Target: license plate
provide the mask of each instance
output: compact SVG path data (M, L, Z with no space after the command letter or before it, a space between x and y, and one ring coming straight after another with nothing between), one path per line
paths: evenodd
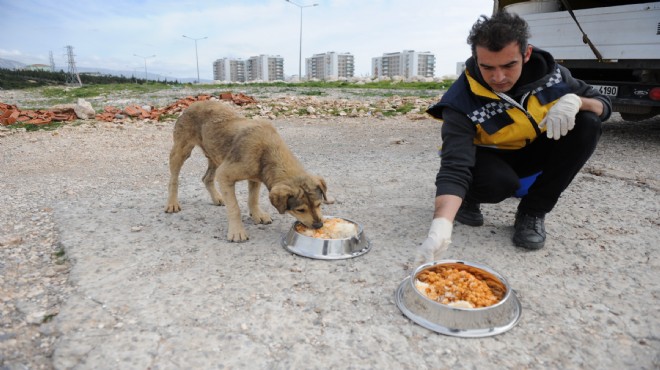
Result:
M602 85L593 85L591 86L602 94L608 96L616 97L618 93L618 86Z

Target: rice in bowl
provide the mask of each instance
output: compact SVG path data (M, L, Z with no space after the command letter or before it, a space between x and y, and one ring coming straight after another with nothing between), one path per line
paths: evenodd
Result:
M347 239L356 236L358 232L358 228L356 224L352 222L339 218L329 218L325 219L322 227L318 229L309 228L300 223L295 224L295 229L299 234L314 238L325 239Z

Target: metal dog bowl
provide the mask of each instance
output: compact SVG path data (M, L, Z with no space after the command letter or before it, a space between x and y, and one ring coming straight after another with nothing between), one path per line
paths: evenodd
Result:
M411 275L402 281L395 294L395 301L402 313L414 322L426 328L441 334L459 337L485 337L504 333L516 325L521 315L521 305L514 292L510 287L504 277L485 265L457 260L440 260L419 266ZM479 308L462 308L446 305L430 299L417 290L414 282L421 271L441 265L461 270L465 270L486 283L496 295L503 296L499 302L491 306Z
M297 232L295 226L300 223L296 221L289 230L282 238L281 243L284 248L295 254L305 257L316 259L323 259L328 260L353 258L367 253L371 247L369 239L366 236L361 225L351 220L345 218L333 216L326 216L325 219L334 218L339 218L345 221L351 222L357 226L357 234L353 237L341 239L323 239L306 236Z

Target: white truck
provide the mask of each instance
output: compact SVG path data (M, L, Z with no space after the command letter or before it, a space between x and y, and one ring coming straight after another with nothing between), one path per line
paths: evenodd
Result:
M530 43L551 53L559 63L568 68L575 77L585 81L611 97L614 109L626 120L642 120L660 114L660 2L609 0L494 0L494 11L503 10L518 14L529 23L531 35Z

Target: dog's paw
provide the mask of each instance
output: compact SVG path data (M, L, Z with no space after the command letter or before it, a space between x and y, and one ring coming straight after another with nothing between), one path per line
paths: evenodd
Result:
M212 200L213 204L217 206L224 206L225 204L224 200L221 198L217 198Z
M181 211L181 208L178 202L174 203L172 203L167 205L165 209L165 212L168 213L175 213Z
M247 233L243 227L237 228L239 227L235 228L230 227L227 236L228 241L233 242L243 242L248 240L249 238L247 234Z
M261 213L250 214L252 219L256 224L270 224L272 223L272 219L268 213L263 212Z

